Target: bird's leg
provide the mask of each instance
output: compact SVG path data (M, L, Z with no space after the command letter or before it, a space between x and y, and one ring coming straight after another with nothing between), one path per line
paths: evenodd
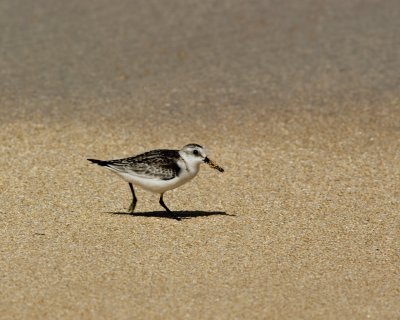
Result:
M174 214L165 204L163 200L163 192L160 196L160 200L159 202L162 207L170 214L171 218L178 220L182 220Z
M133 186L130 182L129 185L129 186L131 190L133 199L132 198L132 202L128 210L130 212L128 213L133 213L135 209L137 201L137 198L136 198Z

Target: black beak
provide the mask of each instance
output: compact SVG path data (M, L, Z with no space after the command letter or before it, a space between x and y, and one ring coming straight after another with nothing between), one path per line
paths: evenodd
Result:
M207 157L206 157L202 160L206 163L212 168L213 168L221 172L224 172L224 169L223 168L219 166Z

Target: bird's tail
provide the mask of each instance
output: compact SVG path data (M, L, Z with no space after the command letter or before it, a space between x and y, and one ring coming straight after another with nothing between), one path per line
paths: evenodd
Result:
M97 164L101 166L106 166L108 165L108 161L99 160L95 159L86 159L89 161L93 163Z

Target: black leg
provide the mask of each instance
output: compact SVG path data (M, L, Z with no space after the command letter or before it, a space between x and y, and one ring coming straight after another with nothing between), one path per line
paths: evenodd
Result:
M133 213L135 209L137 201L137 198L136 198L133 186L130 182L129 185L129 186L131 190L133 199L132 198L132 202L128 210L131 213Z
M165 204L163 200L163 192L160 196L160 200L159 202L162 207L169 213L172 218L177 220L179 220L177 221L182 220L174 214Z

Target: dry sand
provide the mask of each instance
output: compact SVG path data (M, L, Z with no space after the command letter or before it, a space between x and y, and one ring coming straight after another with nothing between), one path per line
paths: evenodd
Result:
M0 4L0 193L0 319L400 319L399 235L400 145L400 46L399 1L182 1L33 1L4 0ZM154 148L178 148L189 142L205 144L214 159L227 170L223 175L204 166L195 181L165 195L165 202L187 219L178 222L167 218L159 208L157 196L140 190L137 215L116 214L126 211L130 201L129 186L114 175L88 163L85 158L118 158Z

